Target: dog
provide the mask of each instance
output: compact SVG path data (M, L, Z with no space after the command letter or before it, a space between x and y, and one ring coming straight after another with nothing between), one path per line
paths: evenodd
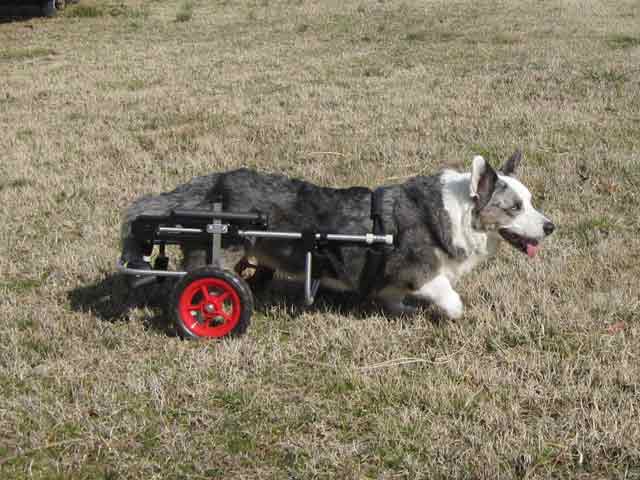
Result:
M530 257L536 256L543 239L552 233L555 227L551 220L533 207L531 193L514 175L521 161L521 153L517 150L497 172L482 156L474 156L470 173L445 170L430 176L415 176L403 183L384 186L376 190L380 206L379 216L384 233L394 235L394 247L385 250L382 268L363 280L361 272L367 272L367 248L355 245L326 245L325 254L314 260L314 272L319 272L322 285L336 289L357 291L363 283L368 283L366 297L379 300L387 311L394 315L410 313L416 308L407 303L410 297L434 303L452 320L463 316L463 302L454 287L459 278L496 253L499 241L504 241ZM215 199L221 198L225 212L261 212L268 215L270 231L307 231L361 235L372 231L372 190L363 187L329 188L275 174L266 174L244 169L194 178L171 192L139 198L125 212L122 229L122 261L136 268L149 268L143 256L150 254L131 234L131 223L141 214L165 214L173 208L210 208ZM257 239L236 245L244 249L245 258L256 258L261 269L300 275L304 272L305 251L301 240ZM182 248L186 271L205 265L206 255L201 246L184 244Z

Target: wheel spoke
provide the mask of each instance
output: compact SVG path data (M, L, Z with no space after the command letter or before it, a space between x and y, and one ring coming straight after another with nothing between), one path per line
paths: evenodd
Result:
M230 292L226 291L225 291L216 297L218 301L221 304L228 298L230 297Z
M209 293L207 286L202 286L200 289L201 292L204 298L204 302L208 300L210 296Z

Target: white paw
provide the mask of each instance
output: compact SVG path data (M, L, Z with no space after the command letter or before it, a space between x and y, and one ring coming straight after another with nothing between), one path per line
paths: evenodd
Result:
M463 315L464 311L464 307L460 297L456 292L454 292L447 297L445 302L443 302L442 307L445 311L448 316L452 319L459 319Z

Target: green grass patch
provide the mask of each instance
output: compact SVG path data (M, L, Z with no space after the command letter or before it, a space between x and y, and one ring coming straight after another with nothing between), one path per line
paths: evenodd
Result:
M628 75L624 72L617 69L609 68L599 70L601 69L594 69L588 72L587 77L589 79L597 82L614 83L623 83L629 79Z
M513 45L521 43L521 39L517 36L512 34L500 33L493 36L492 41L494 44L501 45Z
M233 455L244 454L249 454L255 452L257 444L254 437L249 432L243 431L238 431L234 429L231 429L226 436L226 448L229 453Z
M186 22L191 20L193 16L193 11L194 7L193 2L189 1L184 1L181 5L179 10L176 15L176 22Z
M105 12L104 8L99 7L94 5L85 5L80 3L70 8L65 11L65 16L73 18L96 18L104 16Z
M540 167L548 167L553 164L554 160L554 156L550 153L544 151L538 150L529 150L523 153L523 159L524 163L529 164Z
M600 243L602 240L619 229L612 218L604 215L600 215L589 218L581 219L575 224L566 226L558 232L559 235L572 238L578 242L582 247L593 247Z
M450 42L460 37L458 33L450 32L442 31L421 29L407 33L404 38L406 41L413 42Z
M136 78L128 79L110 81L97 82L101 89L108 90L124 90L132 92L139 91L152 86L160 84L160 82L156 81L148 82L142 79Z
M108 14L113 17L141 18L146 18L150 14L146 8L132 8L122 3L120 4L113 5L108 8Z
M0 279L0 291L5 290L14 293L25 293L39 289L43 285L43 280L39 279L25 278L8 279L4 278L5 279Z
M45 361L55 358L58 358L61 352L60 349L59 344L52 342L48 337L38 333L30 336L24 336L21 346L23 357L30 366L34 367L41 364Z
M145 88L146 84L147 83L143 80L139 79L132 79L125 83L125 85L126 89L130 91L136 91Z
M16 138L22 141L25 141L33 139L34 135L34 131L32 129L28 128L24 128L19 130L16 134Z
M613 49L625 49L632 48L640 46L640 36L633 36L625 34L614 34L610 35L606 38L606 42L609 47Z
M426 41L429 37L428 32L425 30L421 30L419 31L411 32L406 34L405 36L405 40L413 42L422 42Z
M65 12L65 16L73 18L97 18L107 16L118 18L130 18L135 19L148 17L149 13L148 9L144 7L133 7L129 6L124 3L93 5L87 5L80 3L69 8Z
M156 147L156 145L154 139L147 135L136 135L135 138L137 142L144 151L149 152L153 151Z
M501 158L502 152L500 146L492 144L481 144L473 144L469 147L473 155L480 155L486 160L495 168L499 168L502 164L503 159Z
M15 61L33 59L57 54L55 50L51 48L37 47L33 47L31 48L14 48L0 49L0 60Z
M0 192L6 189L21 189L25 187L35 185L35 181L31 179L25 178L20 178L14 180L4 181L0 181Z

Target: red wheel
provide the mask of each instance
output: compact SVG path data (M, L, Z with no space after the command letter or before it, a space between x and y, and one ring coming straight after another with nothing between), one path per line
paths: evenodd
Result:
M245 282L237 276L229 272L208 267L192 271L184 276L176 286L174 292L174 315L177 329L181 336L189 338L216 338L244 333L249 324L253 306L253 299L250 291Z

